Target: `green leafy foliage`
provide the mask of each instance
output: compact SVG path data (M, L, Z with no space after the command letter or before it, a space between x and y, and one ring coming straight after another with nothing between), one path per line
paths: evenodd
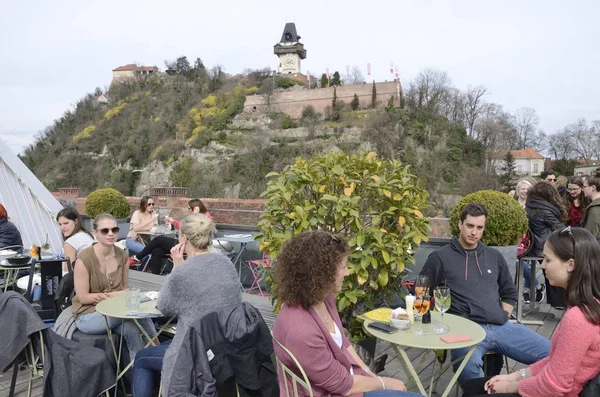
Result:
M483 190L467 195L460 200L452 211L450 219L453 236L460 233L458 227L460 217L460 213L464 205L471 203L477 203L485 206L489 214L482 240L482 242L489 246L508 246L517 244L522 236L528 230L528 221L525 212L518 202L505 193L491 190Z
M91 219L102 213L108 213L117 218L124 218L129 216L130 210L130 206L127 200L123 194L116 190L111 188L107 188L103 189L100 189L88 194L85 206L86 213Z
M335 71L331 80L330 83L331 86L341 86L341 77L339 72L337 71Z
M337 296L338 308L345 324L356 338L362 337L362 331L354 316L357 312L373 309L377 300L388 298L399 291L405 266L414 263L413 253L421 242L428 240L429 222L422 213L429 204L428 196L419 179L410 172L409 168L398 161L382 159L374 153L355 155L332 152L309 159L297 158L295 164L285 167L281 173L272 172L266 176L270 179L263 196L266 200L266 208L258 224L260 248L276 260L284 243L298 233L309 230L323 229L346 239L351 247L348 262L350 274L345 280L342 291ZM267 283L273 280L267 276Z
M351 108L354 112L355 111L358 109L360 102L359 103L359 98L357 94L354 94L352 101L350 103Z
M504 157L504 163L501 169L502 173L498 180L503 184L505 189L510 190L514 186L512 180L517 176L516 163L514 157L510 151L507 151Z

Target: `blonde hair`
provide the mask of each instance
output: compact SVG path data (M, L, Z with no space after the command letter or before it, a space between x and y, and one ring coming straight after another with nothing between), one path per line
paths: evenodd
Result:
M106 213L102 213L98 215L97 215L93 222L93 229L96 230L99 223L101 221L106 219L114 221L117 223L116 219L113 215Z
M213 221L205 215L200 213L198 214L191 214L183 218L181 222L180 229L182 234L185 235L194 248L199 249L204 249L212 244L212 236L217 230Z

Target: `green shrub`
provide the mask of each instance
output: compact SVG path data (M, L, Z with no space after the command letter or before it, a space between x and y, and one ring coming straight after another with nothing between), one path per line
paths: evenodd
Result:
M452 234L458 236L459 234L458 224L460 219L460 213L464 205L471 203L477 203L485 206L488 211L488 216L482 242L489 246L502 246L517 245L522 235L528 230L528 220L525 212L518 202L505 193L491 190L483 190L468 195L462 198L453 209L450 218Z
M281 123L282 125L282 129L288 129L293 128L295 127L295 123L293 118L291 116L287 115L285 115L282 119Z
M400 291L405 264L414 264L413 252L420 243L428 240L429 222L422 212L429 204L428 195L419 179L410 173L409 168L398 161L379 158L373 153L354 155L332 152L307 159L298 158L295 164L285 167L281 173L266 174L270 180L262 196L266 199L265 209L257 226L260 230L260 249L268 253L272 259L276 259L284 243L291 239L293 235L309 230L324 229L347 240L350 247L348 262L350 273L337 297L338 309L345 325L349 329L355 340L360 340L364 335L361 326L354 317L356 313L373 309L377 301L389 298ZM276 295L276 287L269 273L266 278Z
M130 210L130 206L127 200L123 194L116 190L111 188L107 188L103 189L100 189L88 194L85 206L86 214L92 219L102 213L108 213L117 218L125 218L129 216Z
M317 114L315 109L314 106L310 105L306 105L303 109L301 114L301 118L302 120L307 119L315 119L317 118Z

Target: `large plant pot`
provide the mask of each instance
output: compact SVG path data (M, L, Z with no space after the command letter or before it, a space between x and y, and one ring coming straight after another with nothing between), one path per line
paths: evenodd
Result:
M518 246L514 245L512 246L492 246L489 248L494 248L500 252L504 258L507 264L511 274L512 279L515 280L516 270L517 252Z

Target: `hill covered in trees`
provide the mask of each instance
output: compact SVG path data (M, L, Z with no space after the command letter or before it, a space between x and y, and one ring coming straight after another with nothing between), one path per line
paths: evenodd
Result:
M539 133L530 125L518 125L516 117L504 112L501 106L485 102L486 89L482 86L470 87L465 93L453 87L445 72L425 70L405 86L400 108L389 102L386 107L357 110L357 105L332 99L332 106L320 115L307 105L298 120L277 112L242 113L246 94L260 93L271 98L273 86L290 87L289 79L273 79L265 70L249 71L236 75L227 75L219 65L208 70L199 58L191 65L184 56L169 65L178 72L174 75L161 74L114 83L106 93L99 89L79 100L75 106L42 132L36 141L23 152L22 159L50 190L76 185L85 194L100 187L113 187L126 194L143 194L152 186L187 186L191 196L257 198L267 185L263 175L281 169L299 156L306 157L333 150L348 152L373 150L384 156L398 159L410 164L436 202L435 211L446 208L443 198L445 194L464 194L483 188L498 187L497 177L486 168L486 153L492 150L516 148L515 143L527 145L539 138ZM108 101L97 100L104 93Z

